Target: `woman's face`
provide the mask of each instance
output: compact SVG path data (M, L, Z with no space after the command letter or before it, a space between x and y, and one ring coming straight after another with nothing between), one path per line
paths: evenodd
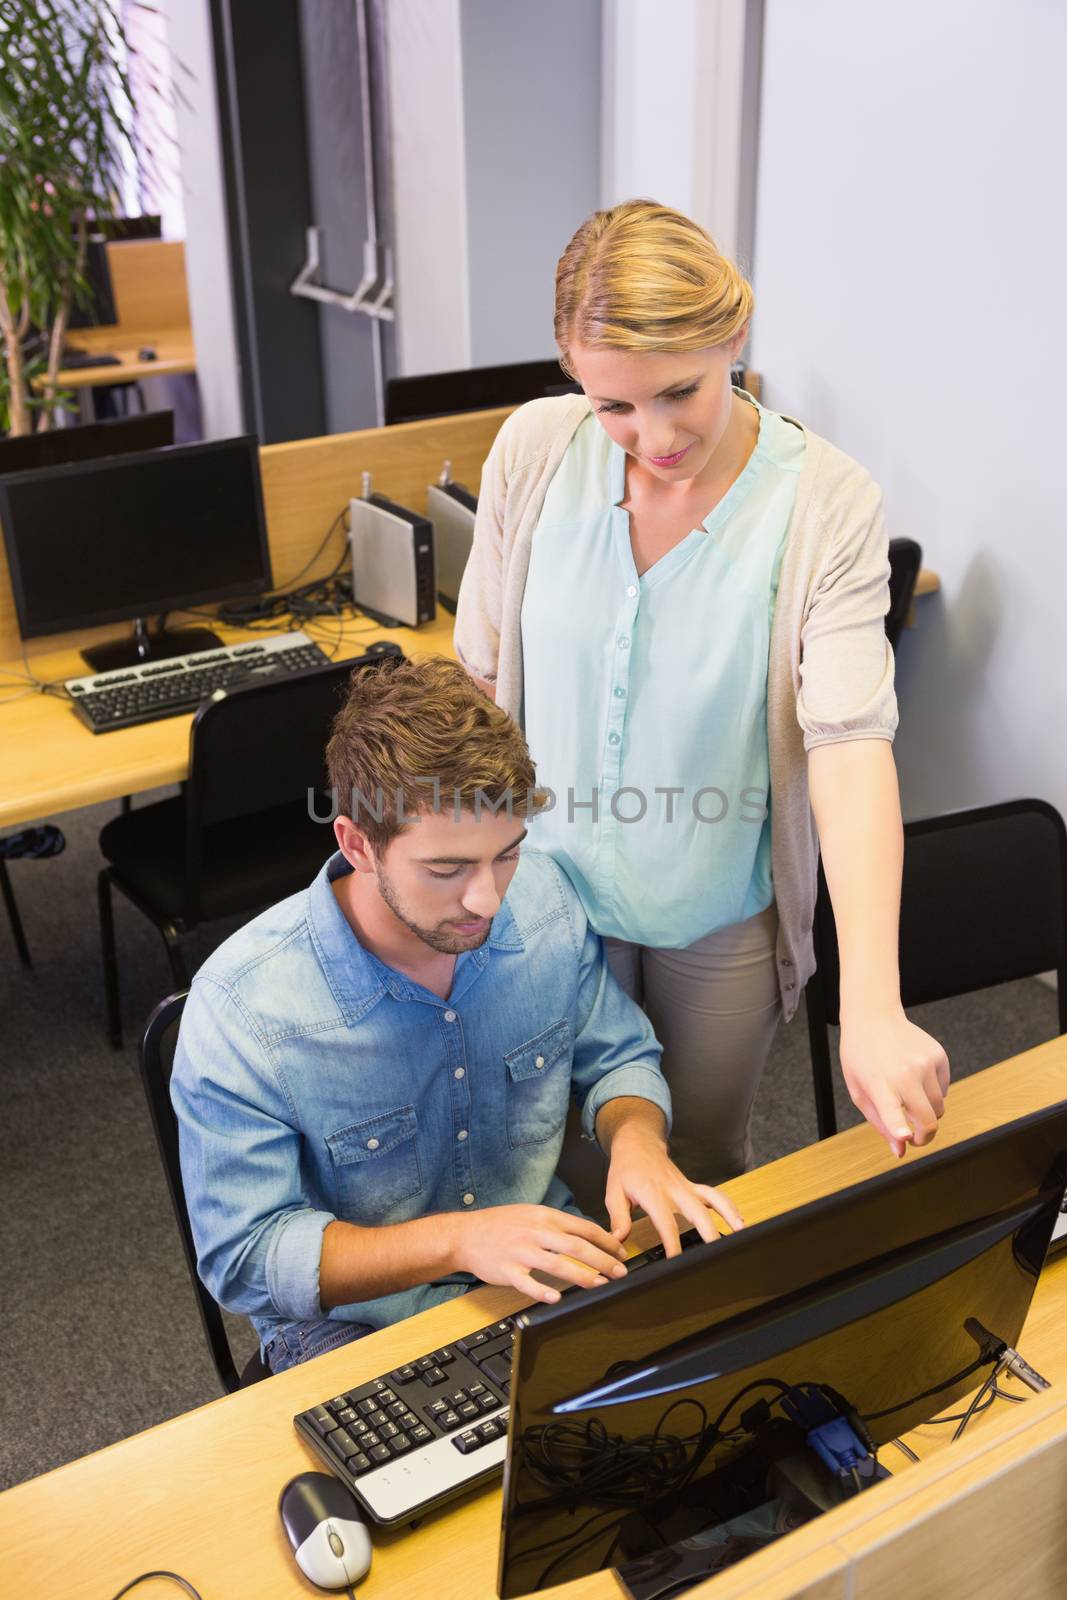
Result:
M650 474L664 482L681 484L700 477L724 437L732 415L730 367L740 340L690 352L630 352L571 345L567 358L605 431Z

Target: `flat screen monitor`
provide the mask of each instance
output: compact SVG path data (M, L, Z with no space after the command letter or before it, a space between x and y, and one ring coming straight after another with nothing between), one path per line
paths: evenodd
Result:
M29 471L167 447L174 443L174 416L172 411L159 411L0 439L0 475Z
M518 404L540 397L581 392L580 386L568 379L556 359L390 379L386 386L385 425Z
M0 513L20 632L27 639L126 619L139 618L268 590L271 578L256 438L246 437L157 450L0 478Z
M68 326L72 330L101 326L115 326L119 321L105 239L95 235L88 241L83 272L89 291L88 298L76 298L71 307Z
M1062 1201L1067 1173L1067 1104L1060 1104L707 1245L700 1241L679 1256L646 1265L623 1280L518 1314L515 1344L499 1579L501 1597L530 1594L608 1566L618 1568L630 1594L653 1594L657 1551L666 1579L703 1549L706 1576L772 1539L821 1494L817 1459L790 1410L790 1396L830 1394L861 1418L876 1449L938 1413L989 1377L998 1345L1016 1346Z

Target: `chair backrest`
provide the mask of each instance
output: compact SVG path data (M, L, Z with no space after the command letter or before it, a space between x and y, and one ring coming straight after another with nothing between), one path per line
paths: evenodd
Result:
M885 631L891 645L895 649L901 633L907 622L922 561L922 548L915 540L908 538L896 538L889 541L890 598L885 620Z
M306 807L310 793L322 793L328 786L324 754L334 717L346 699L352 672L402 654L396 645L383 643L364 655L329 664L298 675L241 686L204 703L195 715L190 734L189 773L186 790L186 908L189 925L197 920L204 831L214 825L272 810Z
M1053 969L1058 973L1060 1031L1067 1034L1067 830L1056 808L1038 799L1020 799L906 823L900 928L901 994L905 1007L948 998ZM840 971L835 922L821 865L814 929L817 972L812 982L820 987L827 1023L838 1024Z
M203 1284L198 1274L195 1248L185 1199L180 1165L178 1125L170 1097L170 1078L180 1022L188 991L171 995L158 1005L149 1018L140 1046L140 1072L189 1271L196 1297L199 1314L220 1381L227 1392L236 1392L241 1382L231 1352L220 1307Z

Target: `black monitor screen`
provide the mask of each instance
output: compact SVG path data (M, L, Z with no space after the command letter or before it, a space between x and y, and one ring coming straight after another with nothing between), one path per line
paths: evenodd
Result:
M1016 1346L1064 1194L1067 1108L1061 1104L708 1245L698 1242L676 1259L656 1261L601 1289L568 1293L556 1306L539 1306L517 1318L499 1591L505 1598L537 1592L606 1566L620 1568L631 1594L658 1593L652 1569L679 1577L691 1556L706 1577L864 1484L822 1470L810 1434L825 1412L860 1417L876 1450L862 1462L865 1474L885 1473L877 1450L982 1385L992 1372L994 1346Z
M387 385L385 412L386 425L519 404L532 399L567 393L581 393L580 386L569 379L556 360L546 360L390 379Z
M271 579L256 439L250 437L179 447L0 478L0 512L21 636L27 638L154 614L267 590Z
M159 411L0 439L0 474L23 472L170 446L174 441L174 417L172 411Z

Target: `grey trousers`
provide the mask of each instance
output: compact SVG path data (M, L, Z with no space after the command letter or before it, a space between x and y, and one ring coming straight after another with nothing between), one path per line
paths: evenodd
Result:
M657 949L605 938L609 963L622 988L644 1008L663 1049L662 1067L671 1092L674 1122L669 1144L672 1158L690 1180L714 1185L752 1166L749 1128L753 1103L781 1010L776 963L777 911L773 906L742 923L716 932L683 949ZM607 1167L599 1148L581 1139L577 1115L572 1108L558 1171L586 1213L599 1220L604 1216L604 1189Z

